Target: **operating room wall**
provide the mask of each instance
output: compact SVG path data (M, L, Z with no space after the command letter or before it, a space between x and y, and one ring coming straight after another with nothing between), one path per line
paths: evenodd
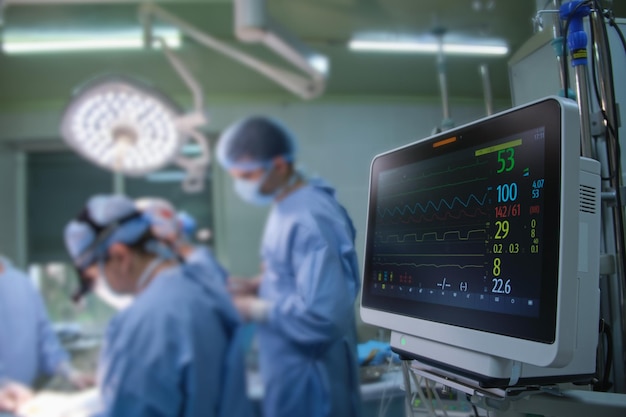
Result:
M26 257L25 248L25 238L26 240L24 209L25 200L24 193L25 176L24 165L24 153L0 144L0 193L1 197L0 202L0 254L8 258L18 265L23 265Z
M252 101L248 102L235 101L208 105L207 110L211 120L208 130L217 133L238 118L253 114L265 114L281 120L293 131L299 141L298 160L300 168L309 175L320 175L337 189L337 195L352 217L357 231L356 246L361 264L364 245L369 169L372 158L379 153L404 145L431 134L432 130L441 122L441 107L437 101L365 100L318 100L311 102ZM232 182L219 167L213 165L211 174L213 190L214 238L216 254L234 275L248 276L258 273L260 266L258 250L267 209L246 205L232 191ZM29 141L58 140L58 115L54 111L34 112L8 115L0 113L0 139L18 139L25 144ZM451 114L457 126L484 117L484 105L480 100L452 102ZM2 200L0 207L10 216L10 203ZM0 238L0 244L11 244L3 234ZM508 103L496 103L496 108L504 109ZM28 123L29 119L39 123ZM1 183L4 190L7 184Z

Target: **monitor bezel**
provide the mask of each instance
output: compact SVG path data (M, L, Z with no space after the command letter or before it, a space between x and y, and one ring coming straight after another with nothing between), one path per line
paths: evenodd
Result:
M516 350L521 346L535 346L527 352L544 352L548 356L528 363L544 364L558 362L557 357L571 348L561 349L557 342L565 336L571 339L571 331L561 332L560 328L564 323L563 314L570 314L576 309L563 300L577 293L573 285L562 286L563 275L575 277L576 267L563 262L564 254L572 255L577 248L577 230L568 231L574 243L563 240L563 227L576 221L578 181L578 135L573 128L576 105L569 100L550 97L424 139L374 157L370 172L370 190L361 300L361 315L365 322L408 334L481 350L503 357L528 359L528 355ZM497 137L505 137L544 125L546 132L544 162L546 183L551 184L546 191L544 231L554 224L554 233L544 233L542 273L555 278L542 281L542 292L539 318L525 317L436 305L423 305L418 316L409 306L414 302L373 295L367 290L372 276L369 262L372 252L375 216L370 216L375 210L377 191L377 177L380 172L420 160L427 160L442 153L474 147L495 140L493 136L470 143L469 139L483 137L479 133L498 131ZM503 349L463 340L482 336L494 341L508 340ZM443 148L435 148L431 144L454 135L459 140ZM572 133L576 137L576 145L564 138ZM575 186L576 195L567 189ZM515 346L514 352L502 352ZM518 339L524 343L516 345ZM551 247L560 250L549 251Z

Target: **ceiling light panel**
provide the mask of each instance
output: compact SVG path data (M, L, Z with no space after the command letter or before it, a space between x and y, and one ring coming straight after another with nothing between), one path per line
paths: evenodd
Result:
M5 54L23 54L46 53L91 51L114 50L135 50L144 48L144 40L141 29L121 31L90 32L80 31L44 31L10 30L6 29L2 42L2 49ZM155 31L154 36L164 39L169 47L176 49L181 47L182 41L181 34L177 29L169 28L164 28ZM159 48L160 44L155 40L153 46Z

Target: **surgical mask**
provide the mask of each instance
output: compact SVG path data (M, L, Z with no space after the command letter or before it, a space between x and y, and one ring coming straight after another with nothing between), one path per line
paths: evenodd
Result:
M94 294L102 301L114 309L120 311L128 307L134 299L132 295L118 293L111 288L108 282L105 274L101 272L97 280L93 289Z
M261 178L254 180L250 180L239 178L235 178L234 188L236 193L245 201L254 205L262 206L270 204L274 199L276 192L267 194L262 194L261 189L271 172L272 171L268 169Z
M262 177L256 180L248 180L240 178L235 178L234 190L245 201L254 205L262 206L271 204L278 195L285 189L294 184L298 177L296 173L293 174L287 183L283 186L278 188L271 193L265 194L261 192L261 188L271 173L271 169L268 169Z
M132 295L120 293L114 290L110 285L104 269L104 262L100 261L98 265L98 272L99 272L93 291L96 296L102 301L114 309L119 311L128 307L132 302L134 298Z
M120 311L128 307L134 301L134 295L117 292L111 287L106 274L104 271L104 262L99 262L99 275L94 288L93 292L105 303L116 310ZM161 265L165 260L157 257L151 261L141 274L137 281L136 290L141 289L157 267Z

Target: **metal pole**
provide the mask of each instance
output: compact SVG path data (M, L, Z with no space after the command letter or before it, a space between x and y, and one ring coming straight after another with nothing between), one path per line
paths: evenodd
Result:
M486 112L487 116L493 115L493 102L491 86L488 66L485 64L480 64L480 72L483 86L483 90L485 101Z
M445 66L445 57L444 55L442 42L440 39L439 43L439 47L437 59L437 63L438 79L440 88L442 103L443 119L445 120L450 119L448 96L447 82Z
M443 49L443 29L439 29L439 31L434 33L438 36L438 45L437 66L438 78L442 102L443 119L441 124L439 127L439 131L445 131L455 126L450 116L448 96L448 92L445 62L445 55Z
M589 158L593 158L591 139L590 105L589 92L589 86L587 68L585 64L575 66L576 76L576 82L581 130L581 155Z
M613 370L614 388L616 392L626 392L624 346L624 339L626 335L623 316L624 308L624 289L626 272L624 266L626 245L624 241L624 219L623 204L618 194L622 187L622 174L617 135L618 129L618 120L616 116L614 87L608 40L605 23L601 13L595 10L591 14L592 23L591 27L594 35L593 56L597 64L601 106L607 119L614 130L608 129L605 150L607 170L602 175L610 179L604 183L606 188L616 193L617 203L612 207L605 205L603 222L610 226L605 228L606 247L614 250L616 263L616 274L611 275L608 280L611 317L610 321L613 328L614 366Z
M559 14L553 14L553 39L552 43L555 53L559 70L558 73L560 78L561 86L563 85L564 97L568 97L566 90L565 82L561 68L563 64L562 61L562 50L564 47L560 17ZM561 4L561 0L553 0L553 6L555 10L560 10Z
M125 184L124 175L120 172L114 172L113 175L113 193L122 195L125 194Z
M409 368L410 364L410 360L402 360L402 372L405 389L404 405L405 407L405 417L412 417L413 413L411 401L412 401L411 386L409 374L410 370Z

